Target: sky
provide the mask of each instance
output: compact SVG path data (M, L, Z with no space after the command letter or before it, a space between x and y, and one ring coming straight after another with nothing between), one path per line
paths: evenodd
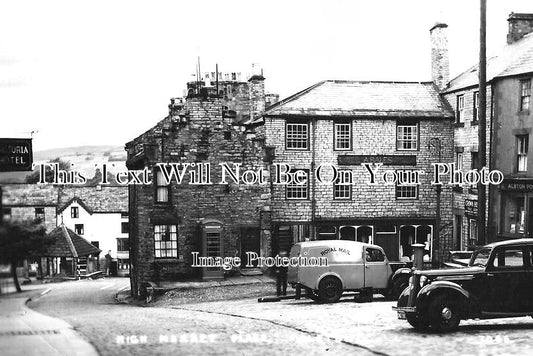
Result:
M0 5L0 137L30 137L32 130L34 150L87 145L123 145L153 126L167 115L169 98L183 96L186 82L192 80L199 56L202 71L213 71L217 63L221 72L251 72L252 63L258 63L263 70L267 92L278 93L282 99L324 79L431 81L429 28L437 21L448 23L450 70L452 78L477 62L479 54L479 0L323 0L231 0L175 1L96 0L88 1L66 0L1 0ZM533 2L529 0L487 0L487 52L490 57L506 44L507 18L511 12L533 12Z

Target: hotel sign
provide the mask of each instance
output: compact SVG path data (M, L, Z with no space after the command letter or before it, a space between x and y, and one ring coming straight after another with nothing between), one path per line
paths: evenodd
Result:
M384 165L401 165L416 166L416 155L338 155L338 165L359 165L363 163L381 163Z
M25 171L31 171L33 162L32 143L31 139L1 138L0 139L0 172Z

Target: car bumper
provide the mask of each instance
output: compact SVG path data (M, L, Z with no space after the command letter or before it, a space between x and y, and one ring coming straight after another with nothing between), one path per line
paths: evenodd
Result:
M398 319L405 320L409 314L416 314L417 312L416 307L393 307L393 311L394 309L397 313L397 315Z

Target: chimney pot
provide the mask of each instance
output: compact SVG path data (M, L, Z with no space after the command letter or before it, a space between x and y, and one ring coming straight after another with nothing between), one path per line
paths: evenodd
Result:
M507 38L507 44L511 44L519 40L529 33L533 32L533 14L529 13L514 13L512 12L509 16L508 20L509 24L509 28Z

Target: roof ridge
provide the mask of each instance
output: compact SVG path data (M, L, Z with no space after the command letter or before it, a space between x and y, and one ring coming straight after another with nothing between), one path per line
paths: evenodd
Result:
M329 79L331 80L327 80L324 82L345 83L376 83L397 84L430 84L433 82L431 81L398 81L392 80L394 81L380 80L349 80Z
M327 80L323 80L323 81L318 82L307 88L306 88L299 92L277 102L270 106L265 112L266 115L267 113L273 109L285 104L298 98L303 95L320 86L327 82Z
M72 253L74 258L78 258L78 255L71 238L70 234L68 230L70 230L63 224L62 223L61 227L66 240Z

